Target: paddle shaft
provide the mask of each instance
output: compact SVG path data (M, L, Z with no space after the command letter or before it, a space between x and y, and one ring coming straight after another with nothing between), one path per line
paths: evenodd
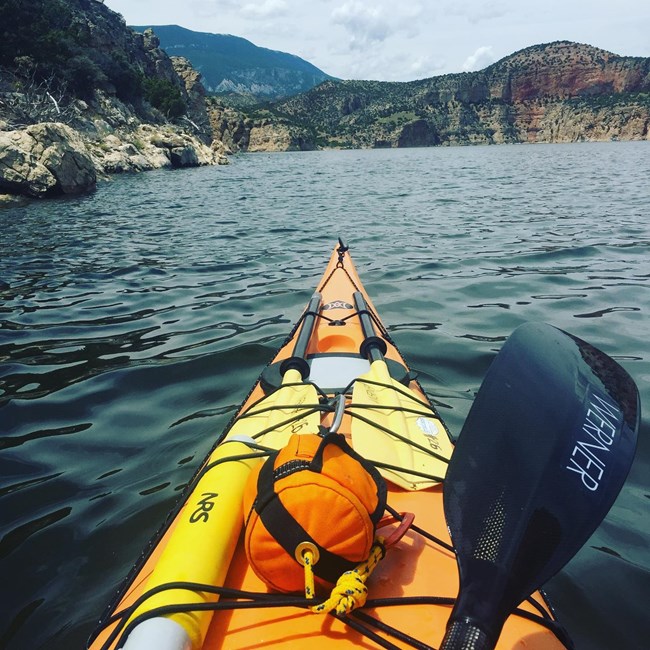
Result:
M495 644L485 632L479 627L469 620L451 621L439 650L492 650Z
M387 348L386 344L384 340L376 336L375 329L369 312L367 303L362 293L357 291L353 295L355 306L358 312L364 339L360 347L360 351L361 355L367 358L371 363L375 361L383 361Z
M299 371L303 381L309 376L310 368L306 360L306 351L314 329L321 302L321 295L317 291L313 295L308 305L293 351L292 356L286 359L281 364L280 371L283 376L289 369L295 369Z

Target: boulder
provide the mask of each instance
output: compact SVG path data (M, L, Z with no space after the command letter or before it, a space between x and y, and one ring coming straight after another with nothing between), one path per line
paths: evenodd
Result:
M89 146L97 169L104 174L110 174L128 172L136 172L169 167L190 167L217 164L228 164L228 159L220 152L207 146L196 137L170 125L157 125L143 124L135 129L119 129L99 139L89 141Z
M40 123L23 129L0 133L0 189L10 193L39 197L60 194L80 194L89 192L95 188L97 177L95 166L79 134L66 125L58 123Z
M160 151L164 152L168 158L168 163L173 167L191 167L215 164L219 161L219 156L209 147L195 137L181 131L173 131L163 127L156 131L152 132L148 142Z
M157 161L152 160L141 154L133 144L128 143L109 151L102 156L101 161L101 166L104 173L110 174L130 172L145 171L165 166L167 159L163 156L164 160L157 165Z
M44 196L52 191L56 185L56 180L53 174L32 155L25 145L29 145L29 141L23 143L23 138L17 132L0 132L0 191L15 194L23 194L31 196Z
M182 147L175 147L170 149L170 157L172 166L176 168L181 167L195 167L200 165L196 149L190 146L184 146Z

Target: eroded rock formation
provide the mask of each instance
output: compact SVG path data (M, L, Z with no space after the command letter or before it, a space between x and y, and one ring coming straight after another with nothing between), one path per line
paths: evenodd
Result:
M74 24L79 38L77 59L85 62L94 75L91 86L72 92L65 81L56 77L61 70L46 78L38 77L37 55L18 57L13 68L0 67L0 192L39 197L92 191L97 180L110 174L168 167L184 167L227 163L222 144L214 143L200 75L185 59L172 59L160 48L157 36L150 29L139 35L127 27L122 17L101 4L84 0L58 0L61 9ZM149 101L145 91L150 80L162 86L163 96L176 97L185 108L173 118Z
M63 124L51 123L41 123L24 129L0 133L0 191L37 197L65 194L78 194L85 193L94 189L97 179L95 164L78 132Z

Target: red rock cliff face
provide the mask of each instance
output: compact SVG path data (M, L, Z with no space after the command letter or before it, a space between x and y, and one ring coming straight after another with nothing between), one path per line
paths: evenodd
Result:
M544 98L564 99L572 97L628 92L650 92L650 68L647 60L630 57L621 57L599 49L570 42L558 42L522 50L485 70L492 98L515 103Z

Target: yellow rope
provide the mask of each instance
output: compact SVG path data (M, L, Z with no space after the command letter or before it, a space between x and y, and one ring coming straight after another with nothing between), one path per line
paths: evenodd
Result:
M365 582L371 574L385 554L384 541L383 537L378 537L372 547L368 559L358 565L352 570L346 572L339 578L328 599L322 603L309 608L314 613L323 614L334 611L339 615L344 615L355 609L363 606L366 602L368 590ZM307 599L313 597L307 594L313 593L314 582L313 577L313 568L311 563L305 562L305 591ZM308 578L311 582L308 586Z
M305 572L305 595L307 599L313 599L315 596L315 589L313 568L314 560L314 556L313 551L307 550L302 553Z

